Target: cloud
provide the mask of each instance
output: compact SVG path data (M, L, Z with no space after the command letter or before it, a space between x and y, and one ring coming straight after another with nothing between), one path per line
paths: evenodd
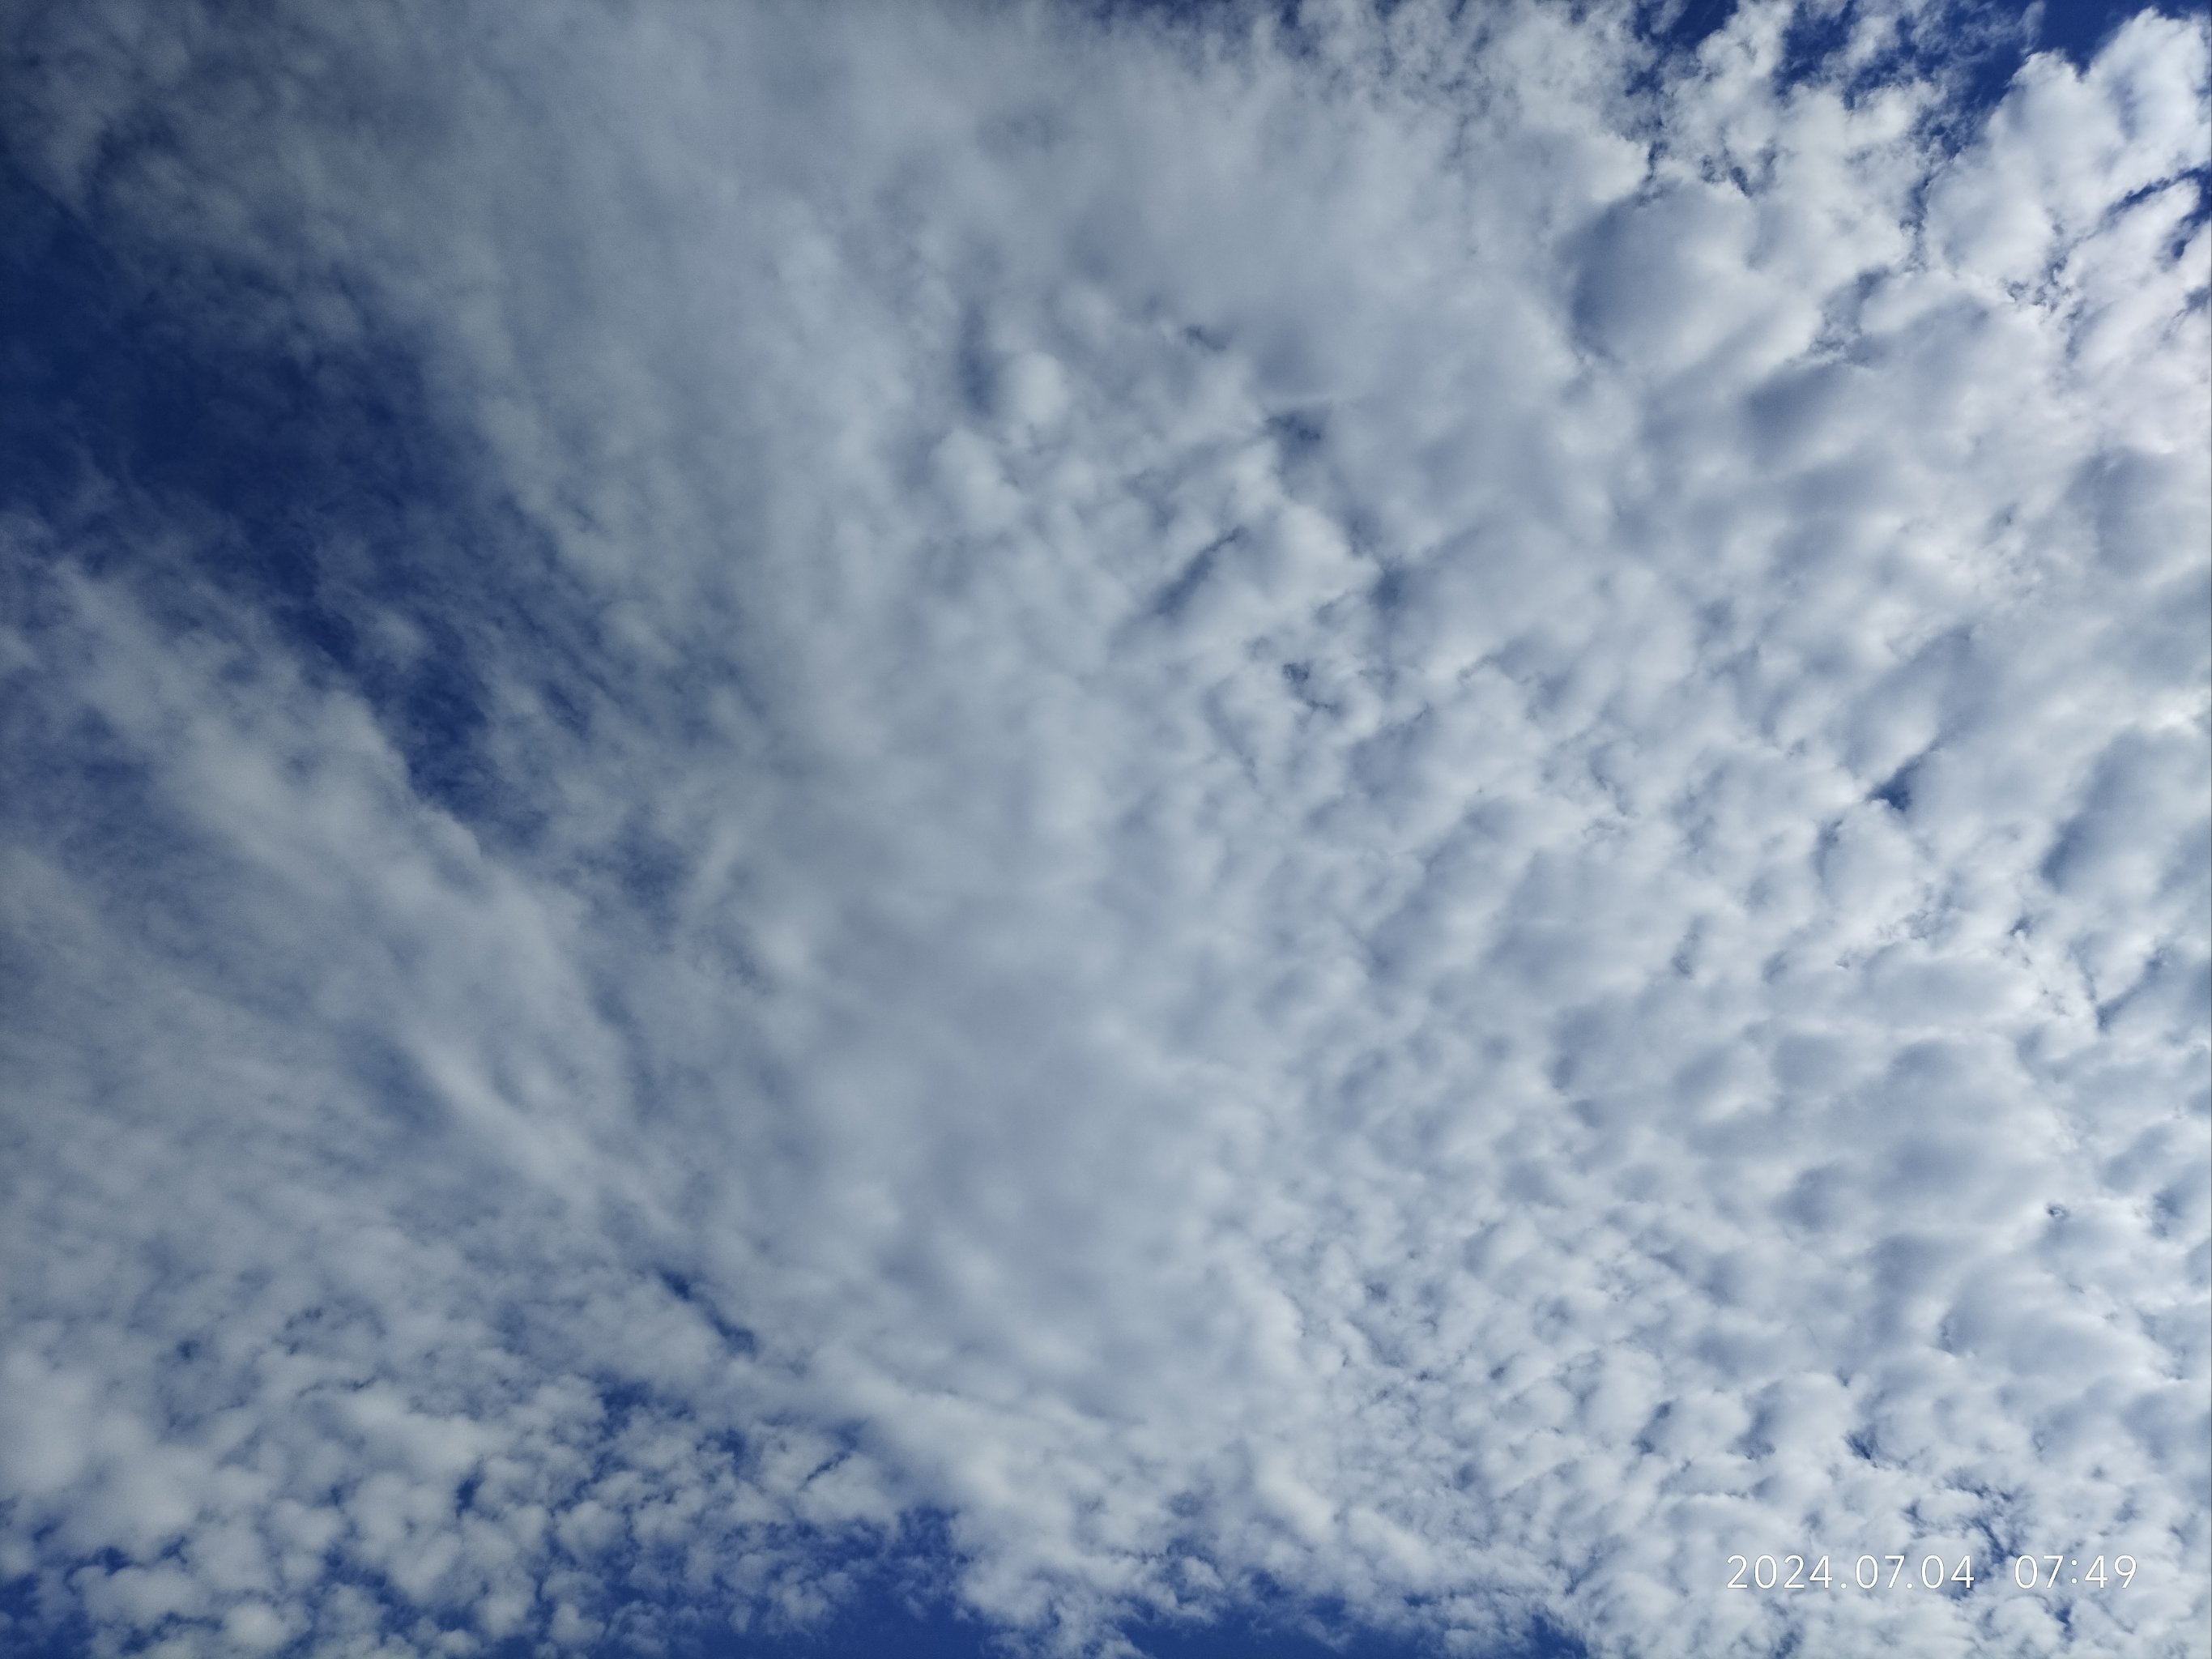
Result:
M901 1552L988 1626L1073 1651L1291 1594L1460 1652L1549 1620L1602 1652L1661 1656L1892 1644L1908 1652L2180 1653L2207 1619L2208 545L2204 31L2147 14L2082 68L2035 57L1963 147L1936 81L1856 82L1879 43L1784 76L1789 11L1748 6L1689 55L1657 56L1615 12L1341 9L1183 23L1019 7L550 9L495 31L420 8L291 8L279 23L114 3L22 20L5 100L20 168L190 350L296 386L295 474L218 489L215 462L136 474L87 395L56 394L82 465L6 520L6 1114L0 1567L114 1645L427 1653L524 1634L574 1650L820 1621ZM1729 1591L1731 1554L1974 1556L1972 1594ZM2015 1591L2014 1553L2136 1558L2127 1590Z

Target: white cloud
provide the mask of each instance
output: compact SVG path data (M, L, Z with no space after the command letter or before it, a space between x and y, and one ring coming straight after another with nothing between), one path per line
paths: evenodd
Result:
M214 579L237 532L131 492L8 525L7 1078L0 1557L118 1638L369 1654L530 1630L580 1649L639 1630L621 1587L740 1623L816 1618L850 1592L836 1548L944 1517L967 1607L1036 1641L1086 1644L1140 1609L1208 1617L1273 1578L1466 1651L1533 1610L1638 1656L1890 1644L1909 1652L2180 1653L2207 1619L2207 538L2205 241L2176 176L2206 149L2204 32L2146 15L2083 72L2038 58L1963 154L1926 136L1931 90L1773 89L1785 12L1753 6L1647 94L1623 19L1516 7L1464 25L1410 3L1389 20L1203 33L1014 8L555 9L487 34L423 10L300 9L284 32L124 3L48 14L9 88L27 164L148 270L185 270L197 325L272 352L396 341L422 365L441 441L471 460L466 582L362 618L399 657L460 649L485 694L481 814L428 799L377 698L300 652L250 586ZM1976 1595L1727 1592L1730 1554L1977 1554ZM2063 1598L2009 1589L2009 1552L2134 1554L2131 1587Z

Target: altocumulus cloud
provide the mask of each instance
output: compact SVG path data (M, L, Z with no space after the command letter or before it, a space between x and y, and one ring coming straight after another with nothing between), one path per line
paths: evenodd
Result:
M10 9L3 110L18 283L68 286L79 337L21 348L1 541L0 1561L10 1640L176 1653L611 1651L819 1626L884 1575L1030 1650L1107 1653L1285 1598L1442 1653L1487 1654L1543 1623L1607 1656L2185 1654L2208 1621L2208 656L2207 30L2147 13L2081 60L2031 54L1987 115L1963 116L1926 9L1747 4L1693 48L1656 46L1620 6L1213 8L1195 19L1038 5L78 3ZM1731 1553L1973 1555L1973 1592L1731 1594ZM2129 1589L2013 1590L2012 1552L2136 1557Z

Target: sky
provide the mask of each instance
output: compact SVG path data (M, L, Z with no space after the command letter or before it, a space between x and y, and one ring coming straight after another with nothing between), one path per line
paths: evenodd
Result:
M2203 10L1898 1L553 1L488 9L406 0L15 0L0 6L0 1641L11 1656L667 1656L669 1659L1655 1659L2201 1656L2212 1623L2212 40ZM1827 1583L1761 1589L1758 1562L1797 1556Z

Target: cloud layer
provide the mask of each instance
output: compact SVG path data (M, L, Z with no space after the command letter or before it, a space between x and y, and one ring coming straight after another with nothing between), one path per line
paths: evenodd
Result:
M821 1620L887 1554L986 1624L1047 1649L1098 1650L1133 1620L1205 1621L1277 1592L1471 1654L1545 1617L1623 1656L1822 1650L2178 1656L2204 1632L2212 1539L2207 674L2212 673L2204 28L2144 15L2083 68L2035 56L1977 131L1876 10L1808 70L1788 9L1747 5L1692 54L1659 55L1619 12L1512 5L1458 21L1416 3L1195 23L1021 7L546 6L496 27L429 7L72 5L15 23L6 135L23 177L100 244L112 284L186 346L297 387L298 422L235 439L243 483L120 465L92 428L0 524L6 574L0 1570L99 1650L156 1637L183 1652L451 1653L517 1634L574 1649ZM1730 1555L1973 1555L1974 1592L1730 1592ZM2127 1589L2015 1590L2014 1553L2135 1557ZM208 399L170 437L231 443Z

